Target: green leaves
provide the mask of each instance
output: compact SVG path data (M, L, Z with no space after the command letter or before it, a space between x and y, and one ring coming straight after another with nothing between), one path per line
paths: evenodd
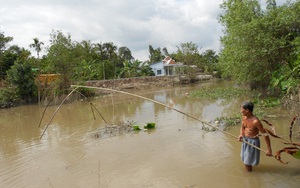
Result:
M35 95L36 87L33 72L32 74L31 66L25 63L25 64L18 62L19 63L15 63L7 72L7 79L9 82L11 84L16 87L17 95L23 99L29 99L34 97Z
M11 42L13 39L13 37L5 36L4 33L3 34L0 30L0 52L4 51L6 49L7 43Z
M40 39L37 38L33 38L34 41L35 42L29 45L32 49L33 47L37 53L37 57L39 58L39 54L42 49L42 45L44 45L44 43L38 40Z
M300 42L299 43L300 31L300 2L288 3L277 8L276 2L272 0L268 1L266 10L261 9L258 1L254 0L239 1L227 0L220 6L224 10L224 14L220 16L220 21L224 28L224 35L221 39L223 49L220 55L219 66L222 71L222 76L232 78L240 83L245 83L250 85L252 89L259 88L266 89L272 79L273 86L281 86L288 89L294 87L294 81L287 79L289 77L275 77L273 73L281 69L287 65L294 65L296 55L299 54ZM295 65L290 68L293 69Z
M154 49L151 44L150 46L149 44L149 54L150 64L161 61L163 58L164 60L164 55L162 53L161 48Z
M300 54L295 62L288 65L284 65L279 68L281 69L279 69L273 73L271 81L271 86L275 88L278 88L285 93L289 93L299 86L300 80L299 82L300 76Z

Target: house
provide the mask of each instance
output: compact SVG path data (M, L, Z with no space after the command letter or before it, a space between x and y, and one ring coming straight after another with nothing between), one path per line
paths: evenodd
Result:
M167 75L167 76L171 75L175 75L176 73L174 68L182 65L179 63L177 64L171 57L167 56L164 60L151 64L150 66L152 70L155 74L155 76L163 76Z

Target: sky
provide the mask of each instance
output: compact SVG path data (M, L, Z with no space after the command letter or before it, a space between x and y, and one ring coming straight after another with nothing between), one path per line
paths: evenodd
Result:
M93 43L98 43L113 42L118 48L124 46L128 47L131 51L134 58L143 61L149 60L149 45L156 49L166 47L169 53L176 52L178 46L183 43L192 42L198 46L200 53L208 49L219 52L220 48L220 38L223 34L221 25L218 21L218 17L221 12L220 5L224 0L24 0L0 0L0 30L5 36L9 36L14 38L10 45L15 44L29 50L35 55L35 51L28 46L33 43L33 38L37 38L44 43L44 47L49 46L50 34L54 31L58 30L64 33L65 35L70 34L72 41L80 42L84 40L89 40ZM278 0L277 5L281 2L286 2L283 0Z

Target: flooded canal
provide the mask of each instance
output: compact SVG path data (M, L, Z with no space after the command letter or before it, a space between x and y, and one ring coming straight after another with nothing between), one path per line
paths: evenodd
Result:
M98 138L92 135L101 127L106 125L100 115L94 110L96 119L95 121L89 102L85 100L62 105L60 109L49 126L42 138L39 138L58 106L51 106L47 110L40 127L38 127L44 108L34 105L0 110L0 187L11 188L63 188L139 188L144 187L169 188L228 187L232 188L249 187L290 187L300 187L300 161L286 154L282 154L283 160L291 162L286 165L280 163L273 157L267 157L261 152L261 163L250 172L246 172L240 158L240 149L241 143L234 138L219 131L211 132L204 132L201 123L185 115L150 101L122 94L116 93L90 99L92 103L110 125L126 121L133 121L143 124L150 122L156 122L156 130L133 132L121 132ZM223 100L193 99L185 94L190 91L201 88L207 91L213 87L227 87L224 82L208 82L190 86L141 91L131 91L138 95L158 101L204 121L213 121L216 117L233 115L240 112L240 104L245 98ZM278 135L288 138L290 124L293 117L290 113L282 110L274 109L269 113L277 117L268 119L275 126ZM273 153L285 146L281 141L271 138ZM233 126L226 129L230 134L238 136L240 126ZM299 135L295 134L293 140L300 143ZM262 149L267 148L262 138Z

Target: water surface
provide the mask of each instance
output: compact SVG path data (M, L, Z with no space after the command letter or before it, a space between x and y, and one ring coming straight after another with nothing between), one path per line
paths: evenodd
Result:
M201 123L171 109L140 98L115 93L110 95L89 99L109 124L116 124L130 120L143 124L150 122L155 122L157 127L155 130L115 134L109 135L104 138L96 138L92 135L101 127L105 126L105 122L97 112L95 112L95 121L90 105L86 100L65 104L59 110L42 138L40 136L58 106L52 106L48 108L40 128L38 127L44 108L34 105L0 110L0 143L0 187L28 187L32 188L49 187L68 187L72 188L89 187L113 188L156 187L237 187L299 187L300 181L300 161L286 154L282 154L283 160L291 162L286 165L279 163L272 157L267 157L261 154L261 164L250 173L246 172L239 156L241 143L234 138L219 131L213 132L204 132ZM186 93L194 89L205 89L208 93L212 87L227 87L227 83L209 82L190 86L179 87L142 91L131 91L137 94L158 101L205 121L211 121L220 116L226 116L239 113L241 103L245 98L229 100L206 100L189 98ZM280 109L275 109L269 114L276 115L276 118L268 119L276 128L277 134L288 138L289 126L292 119L292 115ZM272 139L273 152L285 147L280 140ZM232 134L238 136L239 132L239 126L233 126L225 130ZM299 138L297 134L293 135L294 142L300 142ZM262 149L266 148L262 139Z

